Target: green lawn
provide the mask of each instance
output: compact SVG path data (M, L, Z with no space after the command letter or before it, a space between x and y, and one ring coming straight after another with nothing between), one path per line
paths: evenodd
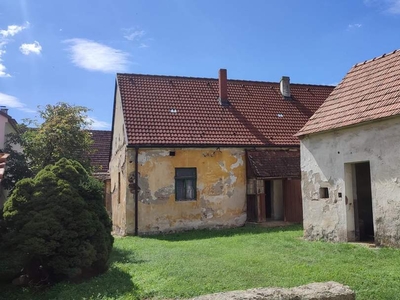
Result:
M301 239L302 229L298 226L271 229L248 227L227 230L195 231L177 234L146 237L116 238L110 270L106 273L83 284L59 284L44 293L37 293L33 295L28 291L17 290L9 286L1 286L0 298L11 299L117 299L181 298L216 292L273 286L290 287L316 282L333 280L348 285L357 292L357 300L366 299L400 299L400 250L384 248L374 249L352 244L336 244L321 242L308 242Z

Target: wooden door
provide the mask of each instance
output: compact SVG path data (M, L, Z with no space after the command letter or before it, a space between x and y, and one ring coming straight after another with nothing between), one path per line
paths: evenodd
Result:
M257 196L255 195L247 195L247 221L250 222L256 222L257 220Z
M302 223L303 219L302 201L301 188L301 179L293 179L289 180L284 178L283 183L283 189L284 211L284 220L288 222Z

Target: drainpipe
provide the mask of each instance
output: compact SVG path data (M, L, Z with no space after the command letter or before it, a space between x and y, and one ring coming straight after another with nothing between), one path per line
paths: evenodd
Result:
M138 236L138 196L138 187L139 189L138 182L138 154L139 148L137 147L135 147L135 230L134 235L137 236Z

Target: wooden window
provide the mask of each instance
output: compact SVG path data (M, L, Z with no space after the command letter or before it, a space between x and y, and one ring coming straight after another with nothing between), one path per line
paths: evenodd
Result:
M196 185L197 177L197 173L196 168L175 168L175 197L176 201L196 200L197 192Z
M250 195L255 195L256 193L256 180L254 179L248 179L247 186L247 194Z

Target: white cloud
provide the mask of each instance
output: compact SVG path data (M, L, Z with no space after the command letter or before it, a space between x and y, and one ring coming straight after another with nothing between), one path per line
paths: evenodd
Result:
M127 29L123 29L123 30L125 33L124 38L130 41L139 40L147 33L143 30Z
M4 64L2 64L2 55L6 53L6 51L2 49L5 47L6 43L5 41L0 41L0 77L11 77L11 75L7 73L6 72L6 68Z
M124 72L129 64L128 57L128 53L110 47L90 40L75 38L73 39L65 40L64 42L69 44L68 50L71 55L71 60L76 66L92 71L98 71L106 73Z
M0 35L3 35L1 36L6 37L11 36L11 37L15 35L21 31L29 27L29 22L28 22L24 25L8 25L7 29L0 30Z
M3 77L11 77L11 75L6 72L6 68L4 64L2 63L3 59L2 61L2 55L6 53L6 51L1 49L2 47L0 43L0 78Z
M388 2L388 5L387 12L394 14L400 14L400 0L390 0L386 2Z
M29 55L30 53L34 53L39 55L41 53L42 47L39 42L35 41L34 43L29 44L25 43L20 46L20 51L25 55Z
M111 128L111 124L108 123L103 121L97 120L96 118L92 117L88 117L88 121L91 123L90 128L93 129L109 129Z
M0 29L0 78L3 77L11 77L11 75L10 74L6 72L6 67L3 62L4 61L2 57L6 53L5 46L11 41L7 38L15 35L30 26L29 25L28 21L25 25L11 25L7 26L7 29Z
M147 48L150 46L148 44L142 43L141 43L139 47L140 48Z
M13 96L6 94L0 92L0 104L1 106L5 106L8 108L13 108L26 112L33 113L37 111L27 108L25 104L23 103L17 98Z
M354 30L362 27L362 24L358 23L353 23L355 24L349 24L347 28L349 30Z
M388 13L393 14L400 14L400 0L364 0L364 4L367 6L373 7L377 7L381 10Z

